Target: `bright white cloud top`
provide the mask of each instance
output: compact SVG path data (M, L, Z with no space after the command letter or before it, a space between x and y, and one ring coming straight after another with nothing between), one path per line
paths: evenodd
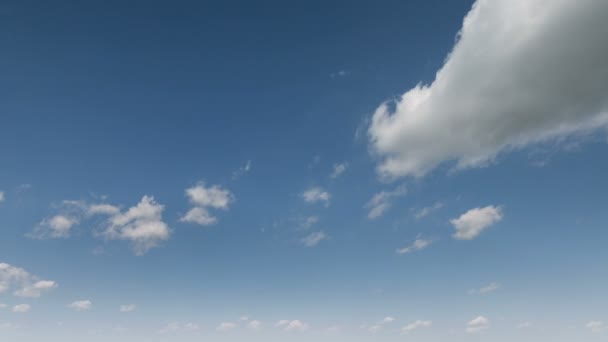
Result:
M608 32L608 26L604 23L608 5L607 1L587 0L574 1L564 0L478 0L464 21L457 43L430 85L417 85L392 104L383 104L374 112L368 132L372 149L382 158L377 170L382 177L422 176L444 162L455 161L458 168L476 167L492 161L498 153L557 138L588 132L608 125L608 99L605 94L608 87L608 46L605 42Z
M487 206L482 208L474 208L461 215L460 217L453 219L450 222L454 227L456 231L453 235L454 238L460 240L471 240L475 238L488 228L498 222L502 220L503 216L502 208L497 206Z

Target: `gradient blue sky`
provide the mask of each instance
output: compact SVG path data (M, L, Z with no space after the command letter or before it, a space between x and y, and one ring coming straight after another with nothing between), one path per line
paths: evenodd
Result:
M606 44L608 3L599 0L563 1L453 1L267 1L0 1L0 340L5 341L333 341L604 341L608 335L608 190L608 48Z

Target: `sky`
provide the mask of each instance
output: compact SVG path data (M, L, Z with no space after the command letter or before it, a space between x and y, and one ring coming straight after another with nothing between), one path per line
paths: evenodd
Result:
M608 2L600 0L308 1L5 1L0 4L0 341L179 341L273 341L559 342L608 340L608 179L608 21Z

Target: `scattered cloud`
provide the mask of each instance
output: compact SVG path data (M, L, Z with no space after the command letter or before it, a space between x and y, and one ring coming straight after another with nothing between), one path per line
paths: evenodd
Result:
M86 311L92 308L92 302L89 300L79 300L73 302L68 305L68 308L72 309L76 311Z
M465 331L468 333L479 333L484 331L488 329L490 324L490 322L486 317L482 316L479 316L475 318L468 322Z
M584 326L588 329L593 333L600 333L607 329L607 325L600 321L592 321L590 322L589 322Z
M0 263L0 294L11 289L14 289L14 295L20 297L28 297L33 298L40 297L43 292L50 291L58 286L55 281L46 280L42 280L23 269L6 263Z
M301 197L308 203L313 203L322 202L325 206L329 206L331 195L320 187L313 187L301 193Z
M395 321L396 319L394 317L388 316L386 317L382 320L383 325L384 324L389 324Z
M347 169L348 167L348 163L346 162L342 162L344 163L338 163L333 165L333 170L329 178L336 179L342 175Z
M26 192L30 190L32 187L32 185L28 183L24 183L18 185L15 190L17 194L21 194Z
M417 221L440 209L444 206L442 202L437 202L432 205L427 207L422 208L416 211L414 215Z
M119 311L123 313L125 313L135 311L136 307L136 305L134 304L125 304L127 305L122 305L119 307Z
M201 225L211 225L217 223L217 218L210 213L208 209L213 209L228 210L230 205L235 199L234 195L229 190L225 189L218 185L215 185L208 187L203 182L199 182L198 184L190 188L186 189L186 195L194 207L188 211L185 215L180 218L181 222L195 223Z
M471 209L457 218L450 221L453 226L455 227L456 231L453 235L454 238L460 240L472 240L480 234L486 229L496 223L502 220L503 216L503 211L501 207L497 206L488 206L481 208L475 208Z
M281 328L285 331L292 332L302 332L308 330L309 326L308 324L303 322L299 320L280 320L274 325L277 327Z
M403 335L408 334L413 331L417 329L425 328L429 328L432 327L432 321L418 320L416 321L411 323L405 326L401 329L401 334Z
M433 240L421 238L417 238L412 244L403 248L397 249L397 254L408 254L413 252L422 250L430 246L433 242Z
M90 215L115 215L120 213L120 208L116 206L109 204L91 204L87 209L87 214Z
M40 223L29 236L35 238L43 239L50 238L66 238L70 237L72 228L78 224L79 222L78 218L67 215L59 214L48 218L47 218L40 222Z
M248 160L245 165L242 166L237 169L237 170L233 172L232 177L233 180L238 180L251 170L252 164L251 160Z
M372 151L381 158L377 169L381 177L422 176L444 162L454 161L459 169L489 164L500 152L523 148L533 144L588 132L608 126L608 102L604 92L608 84L608 73L598 71L608 67L608 49L604 43L608 33L604 15L608 10L608 2L589 0L578 1L478 0L465 18L456 43L430 85L418 84L393 103L381 104L374 113L368 131Z
M339 71L331 73L330 75L332 79L342 78L347 76L351 74L351 72L349 71L343 70L339 70Z
M150 249L157 246L163 241L168 240L171 232L168 226L162 219L162 214L164 206L156 202L153 197L145 195L137 205L130 208L124 213L117 213L109 217L106 228L101 235L109 239L126 240L131 242L136 255L143 255Z
M2 191L0 191L0 203L4 202L5 200L5 193Z
M491 293L499 289L500 288L500 284L494 282L478 289L470 289L468 293L473 295L474 294L482 294L480 295Z
M517 328L520 329L526 329L531 327L534 325L531 322L527 321L525 322L523 322L517 325Z
M262 322L261 322L257 320L253 320L249 322L248 321L247 328L254 331L257 331L261 330L262 326Z
M309 216L305 218L304 218L301 224L301 227L304 229L308 229L317 223L318 223L319 219L319 217L317 216Z
M384 328L384 326L379 324L377 325L373 325L371 326L367 329L369 333L375 334L383 330Z
M159 330L158 334L165 334L174 333L189 332L196 331L200 329L200 325L193 323L185 323L175 322L171 322Z
M382 216L385 212L391 208L392 202L395 198L403 196L407 193L407 189L404 184L391 191L383 191L378 193L373 196L371 200L367 203L365 207L369 209L368 216L369 219L375 219Z
M320 242L329 238L329 237L326 233L322 231L317 231L319 232L314 232L310 234L301 240L302 243L307 247L312 247L317 246Z
M12 311L16 313L26 313L30 311L31 310L31 306L27 304L18 304L13 307Z
M220 324L216 329L217 331L224 332L232 331L238 327L237 324L230 322L222 322L224 323L220 323Z

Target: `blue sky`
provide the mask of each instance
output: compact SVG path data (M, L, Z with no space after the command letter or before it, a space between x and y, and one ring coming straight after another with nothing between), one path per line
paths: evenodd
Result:
M607 336L608 196L608 99L607 3L598 0L564 1L527 0L290 2L269 0L260 2L136 1L76 2L0 1L0 340L15 341L243 341L514 341L603 341Z

